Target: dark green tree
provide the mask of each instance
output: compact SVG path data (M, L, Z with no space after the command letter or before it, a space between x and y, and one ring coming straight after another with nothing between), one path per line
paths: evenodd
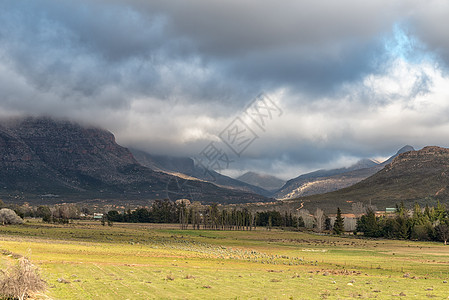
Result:
M341 215L341 211L339 207L337 209L337 214L336 219L334 223L333 230L334 233L340 235L343 233L344 233L344 221Z
M370 237L378 237L382 236L382 231L378 221L373 210L369 209L366 214L366 215L361 216L361 217L357 222L357 227L356 231L359 232L363 232L365 236Z
M271 230L272 224L272 217L273 216L269 215L268 220L268 224L267 225L269 230Z
M400 212L396 217L394 220L394 236L399 239L408 239L410 236L411 226L411 222L409 222L409 219L405 213Z
M123 215L119 213L119 212L115 210L112 210L108 212L107 215L108 220L111 220L113 222L123 222Z
M39 206L36 211L36 215L39 217L42 217L42 221L48 223L52 222L52 214L50 208L47 206Z
M332 228L331 224L331 220L330 218L326 216L325 219L325 225L324 227L326 228L324 228L326 231L330 231ZM303 223L304 225L304 222Z

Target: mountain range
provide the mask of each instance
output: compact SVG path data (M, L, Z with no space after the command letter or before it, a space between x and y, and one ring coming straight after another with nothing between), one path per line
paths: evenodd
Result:
M259 186L253 185L221 174L213 170L207 170L195 164L193 159L188 157L175 157L171 156L155 155L139 150L130 148L131 151L138 162L142 165L155 170L187 179L200 180L214 183L215 185L229 189L238 190L246 192L253 193L269 197L272 193Z
M283 180L274 176L266 174L262 174L254 172L247 172L235 179L259 187L271 192L275 192L276 191L283 186L286 182Z
M394 158L403 153L415 150L412 146L407 145L398 150L397 153L385 161L380 163L370 159L362 159L350 167L327 170L320 170L305 174L299 176L286 182L287 183L272 195L277 199L285 200L299 197L325 193L338 190L352 185L359 182L381 170L386 165L393 161Z
M423 204L440 200L446 203L449 199L449 149L432 146L416 151L410 146L405 146L387 160L381 163L368 159L364 159L349 167L329 170L321 170L301 175L286 182L280 189L275 190L284 183L276 177L249 172L236 179L211 171L207 175L191 158L154 155L135 149L130 150L116 143L114 135L110 131L66 121L43 118L26 118L0 122L0 198L8 202L20 203L26 201L34 203L85 202L110 202L147 204L149 200L168 198L172 200L184 198L205 203L240 203L269 202L274 199L265 196L273 195L285 201L278 201L277 205L293 208L304 207L312 209L318 207L330 210L338 206L348 211L355 201L380 207L391 206L401 201L409 203L417 202Z
M286 182L274 176L252 172L248 172L234 179L211 170L206 173L203 168L195 164L194 160L188 157L178 157L159 155L155 155L136 149L130 149L137 161L142 165L158 171L173 175L196 180L210 181L217 185L230 189L240 190L278 199L283 200L304 196L325 193L341 189L352 185L376 173L389 163L398 155L405 152L415 150L412 146L407 145L403 147L394 155L382 163L369 159L363 159L349 167L326 170L319 170L299 176Z
M269 201L264 196L235 189L228 189L208 182L176 176L154 170L139 163L128 149L117 144L113 134L105 130L66 121L59 121L48 118L27 118L0 122L0 197L9 202L43 202L50 203L68 201L135 201L148 204L148 200L167 198L174 200L181 198L201 201L205 203L217 202L226 203Z
M449 203L449 149L435 146L429 146L417 151L408 151L399 155L375 174L351 186L332 192L308 196L280 202L279 204L292 209L303 207L312 211L319 206L326 211L335 213L336 206L345 211L350 212L353 202L360 202L366 205L372 205L382 210L403 202L408 206L418 203L423 206L427 204L434 206L438 200L445 204Z

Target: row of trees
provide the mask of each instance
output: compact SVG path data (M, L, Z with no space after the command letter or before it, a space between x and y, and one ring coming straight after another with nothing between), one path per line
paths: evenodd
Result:
M129 209L121 213L117 210L113 210L109 211L106 215L107 220L114 222L120 222L143 223L177 223L180 212L180 205L173 202L167 199L163 200L158 200L154 201L150 208L141 207L134 210Z
M122 213L116 210L112 210L107 213L105 217L108 222L116 222L151 223L179 223L182 229L186 229L190 227L194 229L235 230L250 230L258 226L266 227L269 229L273 227L296 228L301 228L306 226L303 216L307 219L312 219L312 226L320 232L324 230L331 231L336 234L340 234L344 233L344 221L339 208L333 225L332 227L330 218L326 216L322 210L318 209L314 215L301 213L298 217L286 212L282 214L278 211L265 211L253 213L246 208L240 209L219 209L217 204L203 206L199 203L195 202L191 205L187 205L183 202L174 203L168 200L156 200L150 208L138 208L133 211L129 210Z
M182 228L190 227L196 229L218 229L241 230L249 230L256 226L264 226L268 228L275 227L304 227L305 224L302 217L294 216L291 214L282 214L277 211L251 212L247 209L222 209L217 204L209 205L203 205L198 202L191 203L180 201L173 202L167 199L162 200L155 200L150 207L139 207L133 210L127 209L123 211L113 210L108 210L101 221L110 225L114 222L149 223L180 223ZM21 206L14 205L10 206L21 218L32 217L42 218L43 222L67 224L70 220L83 218L91 212L88 208L69 203L64 204L32 206L25 204Z
M129 209L124 211L111 210L105 214L103 221L107 221L110 225L114 222L157 223L179 223L183 229L191 228L196 229L249 230L257 226L270 228L274 227L297 228L303 227L312 228L319 232L324 231L340 234L344 233L344 220L341 215L340 209L337 210L337 216L331 220L322 210L317 209L313 215L303 208L296 216L286 212L272 211L252 212L245 208L237 209L221 209L217 204L209 205L202 205L198 202L188 203L181 201L173 202L167 199L154 201L150 207L141 207L134 210ZM434 207L427 206L423 208L416 204L413 209L406 209L403 203L396 206L396 212L392 215L376 215L373 207L365 207L361 204L353 205L353 210L357 218L357 225L354 232L363 232L366 237L379 237L399 239L424 240L440 240L446 243L449 238L449 213L444 206L439 203ZM60 205L31 207L27 205L13 208L16 214L22 217L40 217L46 222L68 223L70 219L78 219L82 213L87 213L86 208L81 208L74 204L64 204ZM0 216L0 224L10 223L14 216L14 223L18 222L11 210L2 209ZM1 207L5 205L0 202Z
M141 207L134 210L129 210L122 212L115 210L109 211L106 215L106 219L111 222L155 223L179 223L183 229L191 228L195 229L250 230L256 226L277 227L303 227L304 223L301 217L297 217L286 213L283 215L277 211L270 211L253 213L246 209L220 209L217 204L209 205L205 205L195 202L190 205L183 202L174 203L168 200L156 200L150 208Z
M449 237L449 213L444 206L438 202L437 206L433 207L426 206L425 208L421 208L419 204L415 204L414 209L406 209L403 203L396 206L396 213L391 216L377 216L373 210L369 210L357 221L357 232L363 232L365 236L372 237L381 237L395 239L428 240L442 241L446 244Z
M209 205L202 205L198 202L191 203L180 201L173 202L167 199L154 201L150 207L140 207L133 210L129 209L122 211L114 210L110 210L103 216L102 223L110 225L114 222L149 223L179 223L183 229L190 227L196 229L217 229L240 230L249 230L257 226L267 227L302 228L300 227L313 228L320 232L324 230L332 230L329 219L322 210L317 209L314 215L310 214L307 210L301 210L296 216L286 212L270 211L252 212L245 208L241 209L222 209L217 204ZM90 213L89 209L85 207L80 207L75 204L66 203L49 206L43 205L35 207L27 204L20 206L13 206L14 210L20 217L40 217L44 222L65 224L74 219L80 219Z
M20 206L15 204L9 205L4 204L0 199L0 208L8 208L13 210L19 217L24 218L42 218L45 222L49 222L68 223L68 220L73 219L79 219L82 212L86 210L86 208L80 208L78 205L71 203L58 204L50 206L44 205L36 206L32 206L27 203Z

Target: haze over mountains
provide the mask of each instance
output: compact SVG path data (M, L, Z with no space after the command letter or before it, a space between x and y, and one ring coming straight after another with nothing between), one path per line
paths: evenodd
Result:
M370 159L362 159L350 167L326 170L320 170L305 174L299 176L286 182L274 176L252 172L248 172L235 179L218 173L212 170L206 171L202 168L196 165L193 159L186 157L176 157L157 155L153 155L140 150L130 149L139 163L152 169L187 178L210 181L223 187L251 192L270 197L283 200L303 196L324 193L337 190L354 184L372 175L383 168L387 164L393 160L398 154L408 151L414 150L413 147L407 145L402 148L394 155L387 160L381 163Z
M255 194L233 189L227 189L204 181L188 180L164 173L155 171L138 163L130 151L116 143L113 134L101 129L83 126L66 121L57 121L46 118L27 118L0 123L0 195L4 200L17 202L30 201L52 202L67 201L91 201L96 199L124 201L137 201L144 202L150 200L168 198L172 199L187 198L204 202L219 202L224 203L266 201L265 197Z
M202 167L196 165L193 159L188 157L177 157L158 155L153 155L143 151L134 149L130 149L137 161L144 166L151 168L151 169L186 178L207 181L226 188L240 190L266 196L270 196L272 193L259 186L254 185L226 176L219 173L213 170L206 170Z
M265 174L261 174L254 172L246 172L246 173L242 175L237 178L239 180L262 188L268 191L272 191L273 192L277 190L282 187L285 183L285 181L281 179L271 175Z

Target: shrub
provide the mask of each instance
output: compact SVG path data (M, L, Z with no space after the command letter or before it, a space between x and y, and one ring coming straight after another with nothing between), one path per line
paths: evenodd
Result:
M46 285L44 281L41 279L37 269L28 259L23 257L18 260L16 265L0 271L0 297L11 298L16 298L20 300L25 299L33 293L44 290Z
M414 240L419 240L423 241L426 240L430 240L429 234L429 230L432 228L429 229L426 225L416 225L412 228L411 232L411 236L410 238Z
M2 225L13 224L21 224L24 222L23 221L13 210L5 208L1 209L0 210L0 222Z

